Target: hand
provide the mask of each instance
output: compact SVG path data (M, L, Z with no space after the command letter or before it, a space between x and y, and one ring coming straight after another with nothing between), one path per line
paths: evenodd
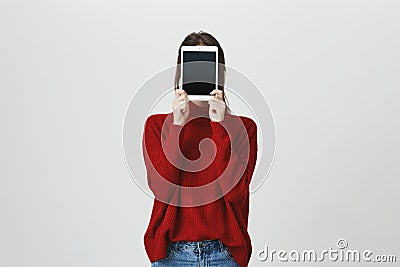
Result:
M173 120L173 124L178 125L183 125L186 121L188 117L189 113L189 107L188 103L189 101L187 95L185 91L181 89L176 89L175 94L175 96L172 105L174 119Z
M215 94L212 99L209 100L209 116L212 122L219 122L223 120L224 118L226 107L225 103L223 100L223 94L222 90L215 89L209 94Z

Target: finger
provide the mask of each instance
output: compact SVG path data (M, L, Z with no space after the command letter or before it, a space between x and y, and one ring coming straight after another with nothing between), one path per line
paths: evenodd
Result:
M221 99L222 99L223 94L222 90L216 89L214 89L210 94L214 95L214 97Z
M187 108L187 102L183 100L184 101L180 101L178 105L178 109L182 110L181 111L181 112L185 112Z
M213 96L215 97L211 98L217 101L222 101L222 97L219 95L217 94Z
M213 90L209 93L212 95L216 95L218 90L216 89Z
M173 104L176 105L176 106L181 104L184 103L186 104L188 101L184 99L178 99L174 100Z
M189 100L186 94L182 94L175 96L175 97L173 101L175 102L183 100L185 100L187 103Z
M178 108L182 108L186 106L187 102L186 100L182 99L183 100L178 100L174 102L174 107L176 108L180 107Z
M213 98L209 100L209 105L213 107L217 105L225 105L225 102L224 101L217 98Z
M222 94L222 90L216 89L213 90L209 93L212 94L216 94L214 93L221 94Z
M218 97L222 100L223 98L223 91L222 90L218 90L218 94L217 92Z
M186 96L183 94L181 95L176 98L178 101L183 100L185 100Z
M179 101L175 103L174 102L173 108L176 110L180 110L184 112L186 107L186 103L185 102L187 101L182 100L180 101Z
M186 93L183 89L176 89L175 92L176 96L179 96Z

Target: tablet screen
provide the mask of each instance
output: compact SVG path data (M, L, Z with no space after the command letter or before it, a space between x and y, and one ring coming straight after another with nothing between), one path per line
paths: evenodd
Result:
M182 75L183 73L182 82L182 86L188 95L209 95L211 91L216 88L216 53L207 51L183 51L183 65ZM189 62L193 63L185 64Z

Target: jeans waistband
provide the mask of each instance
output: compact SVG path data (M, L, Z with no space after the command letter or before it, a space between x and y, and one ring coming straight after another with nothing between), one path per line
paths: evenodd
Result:
M210 250L223 251L225 247L225 245L218 239L214 239L216 240L212 240L192 241L185 241L171 242L170 241L169 246L177 251L188 250L192 251L205 250Z

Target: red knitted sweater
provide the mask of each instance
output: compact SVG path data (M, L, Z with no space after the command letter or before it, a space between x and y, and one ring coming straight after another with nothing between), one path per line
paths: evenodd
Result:
M195 241L219 239L226 245L237 263L243 267L247 267L251 256L252 250L251 240L247 230L249 209L249 185L254 171L257 155L257 128L255 122L249 118L226 113L223 122L212 122L208 116L208 107L200 107L189 101L190 114L187 123L182 126L173 124L173 114L155 114L148 117L144 126L143 143L143 154L147 172L147 179L149 187L155 196L153 207L148 227L144 236L144 243L147 254L151 262L161 259L166 257L166 247L169 242L186 241ZM195 172L183 170L171 162L176 162L170 155L174 155L179 149L185 158L192 161L200 159L206 161L212 159L207 167ZM215 181L214 186L208 187L206 192L188 192L164 181L187 187L198 187ZM211 199L206 204L198 206L190 205L197 203L199 198L204 199ZM220 192L228 192L223 196L211 202ZM199 142L205 138L210 138L213 142ZM195 163L202 166L201 160ZM222 175L227 179L219 179Z

